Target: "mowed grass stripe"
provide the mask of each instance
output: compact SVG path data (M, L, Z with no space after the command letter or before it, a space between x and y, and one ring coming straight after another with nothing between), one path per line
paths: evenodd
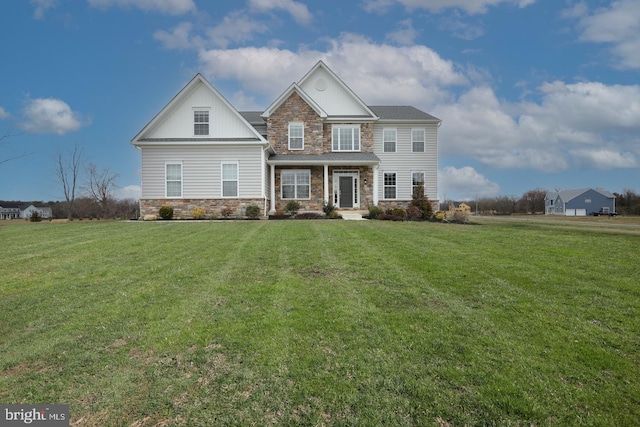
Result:
M18 263L1 265L7 280L0 285L0 400L11 402L70 402L77 425L249 425L253 424L340 425L631 425L638 417L638 319L640 295L632 277L637 277L637 236L571 229L553 230L533 223L466 225L332 221L253 222L82 223L0 227L1 238L16 248ZM593 246L606 248L606 255L591 250Z

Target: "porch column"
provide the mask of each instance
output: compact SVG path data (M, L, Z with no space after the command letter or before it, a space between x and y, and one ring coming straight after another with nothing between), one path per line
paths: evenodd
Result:
M270 167L270 207L269 214L275 214L276 210L275 205L276 207L275 196L275 165L271 164Z
M373 173L373 203L376 207L377 206L379 201L379 190L378 192L379 186L379 165L376 165L372 167Z
M324 167L324 201L325 203L329 203L330 199L329 198L329 169L327 164L325 164Z

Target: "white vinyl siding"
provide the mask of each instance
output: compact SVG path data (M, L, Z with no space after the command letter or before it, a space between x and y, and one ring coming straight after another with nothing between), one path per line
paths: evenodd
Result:
M304 150L304 124L301 122L290 122L289 125L289 133L288 131L289 139L289 150Z
M166 185L165 192L165 196L169 198L177 198L182 197L182 164L179 162L172 163L166 163L165 168L165 179Z
M239 176L238 169L238 163L223 162L221 165L222 185L222 197L229 197L231 198L239 196L238 189Z
M263 184L265 179L263 161L263 147L255 146L234 147L230 146L185 146L144 146L141 152L142 162L142 198L159 199L166 197L166 190L165 163L174 163L165 159L181 159L182 181L182 198L222 198L222 172L221 163L231 160L238 164L238 173L242 173L238 182L238 194L245 198L264 198Z
M152 128L145 137L150 138L194 138L194 111L209 111L209 127L208 138L256 138L255 131L249 126L232 110L203 84L197 84L187 95L186 99L178 105L165 117Z
M413 152L412 129L419 128L414 124L396 124L397 134L396 153L389 153L384 151L383 136L383 129L391 126L377 123L374 127L374 152L380 159L378 195L380 200L384 200L383 178L383 171L396 171L397 189L396 200L411 200L413 180L412 172L424 172L425 195L431 200L436 200L438 196L437 191L437 172L438 168L437 151L437 133L438 129L436 124L427 124L419 129L424 129L425 152Z
M332 125L332 151L360 151L360 125Z
M383 172L383 195L385 200L396 199L397 197L397 172Z
M425 129L412 129L411 133L412 137L412 152L416 153L425 151Z
M281 170L281 197L283 200L304 199L310 199L310 170Z
M396 152L397 134L397 130L394 128L383 128L383 151L391 153Z

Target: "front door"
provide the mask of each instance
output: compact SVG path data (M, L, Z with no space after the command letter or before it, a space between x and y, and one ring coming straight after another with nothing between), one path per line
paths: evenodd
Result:
M339 208L353 208L353 176L339 176Z

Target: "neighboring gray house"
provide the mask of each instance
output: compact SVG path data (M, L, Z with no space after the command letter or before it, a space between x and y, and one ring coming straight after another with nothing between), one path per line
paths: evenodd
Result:
M590 188L586 189L566 190L547 193L545 200L545 214L550 215L579 216L587 216L599 211L608 212L615 212L615 196L610 192L600 189L595 189Z

